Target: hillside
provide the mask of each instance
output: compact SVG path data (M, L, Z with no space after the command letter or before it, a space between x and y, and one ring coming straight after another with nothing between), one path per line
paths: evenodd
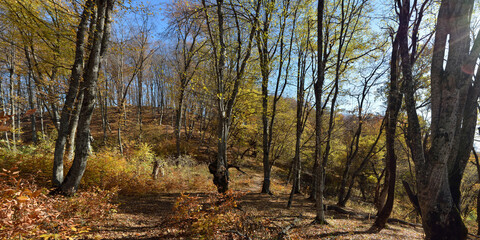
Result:
M249 152L240 159L236 159L236 163L244 173L234 169L230 170L231 190L226 197L217 194L206 165L210 161L215 151L215 142L202 141L199 131L194 131L191 137L181 143L190 155L178 160L172 157L175 151L171 121L171 112L166 112L164 120L160 126L151 111L146 109L142 126L144 133L140 142L134 110L127 114L128 120L123 132L125 143L125 151L122 157L115 148L117 123L114 119L115 110L108 111L111 117L109 136L105 144L102 143L103 132L100 115L97 111L93 118L92 133L95 139L94 146L95 151L88 164L81 191L91 191L92 187L117 192L116 196L109 200L116 210L98 219L89 219L90 223L83 223L87 231L64 233L66 237L69 233L77 238L102 239L187 239L201 237L220 239L367 239L420 239L424 237L421 227L408 224L404 222L392 222L387 229L375 234L367 232L373 221L376 211L371 203L365 202L359 198L349 204L347 208L330 208L326 213L329 225L323 226L310 224L315 216L314 205L305 193L296 195L291 209L286 209L291 183L285 185L287 169L274 166L272 180L272 191L275 195L259 194L263 180L261 162ZM49 188L50 165L52 160L52 150L32 147L31 151L22 146L15 155L4 151L2 155L10 159L0 163L3 168L18 166L22 178L33 178L41 186ZM151 180L152 160L161 158L164 162L161 176L156 180ZM28 139L30 123L24 122L23 139ZM33 172L31 164L44 171ZM32 158L25 157L28 151L33 152ZM23 158L20 165L12 160ZM328 200L327 204L334 206L334 201ZM52 144L47 141L39 145ZM235 151L245 152L244 148ZM120 171L120 167L128 169ZM119 158L127 161L114 160ZM128 171L129 166L135 167ZM234 157L234 153L228 155Z

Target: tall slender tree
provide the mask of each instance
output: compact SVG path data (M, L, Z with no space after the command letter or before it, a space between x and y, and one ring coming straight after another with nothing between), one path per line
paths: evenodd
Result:
M314 170L315 178L314 182L316 191L314 192L316 201L316 216L314 222L321 224L326 224L324 209L324 191L325 183L324 178L326 161L322 157L321 141L322 135L322 100L323 88L325 77L325 63L323 57L324 46L323 45L323 23L325 0L318 0L317 11L317 78L314 84L315 102L316 107L315 112L315 149Z
M251 55L254 37L256 33L258 19L260 6L260 1L256 2L252 12L245 12L240 15L237 8L238 4L230 2L228 10L232 17L232 29L236 29L233 38L233 48L227 48L226 42L227 34L233 31L226 31L225 25L227 22L225 18L224 0L216 0L216 19L211 17L205 0L201 0L204 9L207 25L208 34L213 52L216 90L216 98L218 114L218 139L217 143L218 149L216 160L209 165L209 170L214 176L213 182L217 187L218 192L223 193L228 190L228 184L229 180L227 154L227 143L229 136L230 129L233 119L233 110L245 73L246 67ZM231 69L226 69L227 60L227 49L234 57ZM244 22L248 22L246 32ZM244 16L248 19L239 19ZM216 20L215 25L211 21ZM246 39L246 46L243 44Z

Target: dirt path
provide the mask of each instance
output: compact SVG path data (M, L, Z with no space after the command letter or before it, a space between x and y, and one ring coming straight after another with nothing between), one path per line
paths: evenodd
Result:
M232 178L231 188L236 191L242 192L241 197L238 202L238 208L256 219L263 219L266 223L264 228L279 232L289 226L294 226L286 232L297 239L423 239L423 232L421 228L415 228L398 224L390 224L388 228L377 234L368 234L364 232L373 224L373 219L363 219L345 215L332 211L326 212L327 220L330 224L326 226L310 225L315 216L313 203L301 195L295 195L292 207L287 210L286 205L288 198L288 189L286 188L272 196L259 193L263 179L260 174L248 169L246 175L237 175ZM181 230L171 222L175 200L181 195L177 193L166 193L147 196L120 196L118 200L119 205L117 213L113 214L111 219L92 230L87 237L91 239L191 239L193 236L183 236ZM206 193L193 193L189 196L206 197ZM231 234L230 239L243 239L237 235ZM255 240L255 236L247 236ZM275 182L277 186L283 183Z
M329 211L327 214L330 225L322 227L310 224L314 217L313 203L299 194L296 197L291 209L286 209L287 194L271 196L252 192L246 194L241 198L239 206L242 210L250 213L259 218L268 219L271 228L281 229L294 223L295 227L287 232L300 239L409 239L423 239L423 234L421 228L414 228L393 223L379 234L368 234L364 232L371 225L373 220L355 218ZM118 212L113 215L111 220L95 229L87 236L91 239L191 239L178 232L172 231L172 226L168 226L174 203L179 194L161 194L141 197L120 197ZM190 194L202 197L206 194ZM250 236L253 240L256 236Z
M98 239L160 239L159 236L165 235L162 231L162 226L168 219L172 213L172 210L175 199L181 194L164 194L138 197L136 196L121 196L118 200L119 203L118 212L114 214L110 220L103 225L92 231L92 233L88 235L89 238Z

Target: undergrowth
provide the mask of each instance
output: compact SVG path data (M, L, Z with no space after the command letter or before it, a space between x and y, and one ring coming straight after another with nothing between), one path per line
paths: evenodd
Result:
M238 199L246 193L235 192L230 190L225 194L212 193L205 196L194 196L191 194L182 194L176 201L174 205L174 213L170 221L170 225L180 229L179 235L186 238L205 239L248 239L253 236L257 239L269 239L276 235L277 229L273 229L267 228L268 220L264 218L259 218L242 209L238 204ZM167 231L175 231L168 228Z
M136 195L186 191L193 192L206 192L214 190L214 186L209 179L210 175L206 164L199 164L189 156L181 156L180 158L160 157L153 152L151 146L145 143L137 144L133 142L126 144L123 156L116 148L104 147L99 149L89 157L86 170L82 179L80 186L82 190L97 188L104 190L118 189L120 195ZM10 169L15 166L20 172L22 178L34 178L38 185L47 188L51 187L51 181L53 161L53 141L46 141L36 146L30 145L19 147L16 151L0 148L0 168ZM160 161L162 175L156 180L152 179L153 161ZM73 162L67 160L64 165L65 175Z
M94 224L105 219L113 212L115 212L116 206L110 203L111 199L115 196L115 191L103 191L96 189L92 189L88 191L82 192L71 198L46 196L47 189L39 187L32 179L19 178L19 170L14 168L10 170L2 169L0 173L0 239L17 239L32 238L55 239L76 238L85 233L90 231Z

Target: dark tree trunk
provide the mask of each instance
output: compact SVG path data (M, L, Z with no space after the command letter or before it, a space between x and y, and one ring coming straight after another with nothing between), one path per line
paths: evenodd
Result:
M304 120L305 116L304 112L306 108L305 103L305 78L307 69L306 62L308 55L308 49L304 48L300 50L298 63L297 76L297 93L296 128L295 153L293 163L294 167L293 176L294 176L292 189L289 198L287 205L287 208L290 208L292 203L294 194L300 193L301 173L301 160L300 156L301 146L301 138L303 133L304 127ZM308 26L307 41L307 46L309 45L310 29L310 25Z
M398 37L394 37L392 45L392 55L390 63L390 76L389 91L386 114L386 149L387 147L386 159L385 186L387 193L387 199L384 205L382 198L379 199L381 204L375 221L370 230L374 232L378 232L384 228L393 208L396 176L396 167L395 138L398 115L402 102L403 96L400 91L400 87L398 73L398 59L399 55L398 51L399 47ZM383 191L379 191L380 193L384 193Z
M274 127L272 122L269 126L268 117L268 84L270 72L270 56L268 43L270 30L269 28L272 13L269 7L265 6L265 14L263 22L257 34L257 46L259 53L260 67L262 78L261 90L262 92L262 137L263 159L263 167L264 177L262 186L261 193L265 193L270 194L270 181L271 169L270 162L269 127ZM270 0L263 3L266 5L270 4Z
M288 53L287 68L282 87L280 87L280 82L282 77L282 73L284 62L283 57L285 49L284 34L286 26L287 16L286 12L290 10L290 0L287 0L284 5L280 22L280 33L275 44L279 44L280 51L279 55L281 59L279 62L279 73L276 80L275 90L272 105L270 121L268 119L268 81L269 81L272 61L273 56L270 52L271 47L268 46L271 20L273 14L268 6L265 6L265 18L262 29L260 29L257 35L257 44L260 56L262 79L262 115L263 133L262 137L263 145L263 164L264 178L261 193L272 194L270 189L271 181L271 170L275 160L270 160L271 149L273 138L273 134L276 114L277 104L284 92L287 82L288 70L290 66L291 58L291 51ZM293 29L295 28L296 20L295 18L293 24ZM265 4L271 4L275 1L270 1Z
M314 175L314 193L316 202L316 214L314 222L321 224L328 224L325 218L324 205L325 172L325 167L326 163L322 157L321 141L322 135L322 117L323 113L322 108L322 100L323 88L325 77L325 68L323 50L323 25L324 7L325 3L324 0L319 0L317 4L317 17L318 21L317 26L317 80L314 84L315 100L315 152Z

